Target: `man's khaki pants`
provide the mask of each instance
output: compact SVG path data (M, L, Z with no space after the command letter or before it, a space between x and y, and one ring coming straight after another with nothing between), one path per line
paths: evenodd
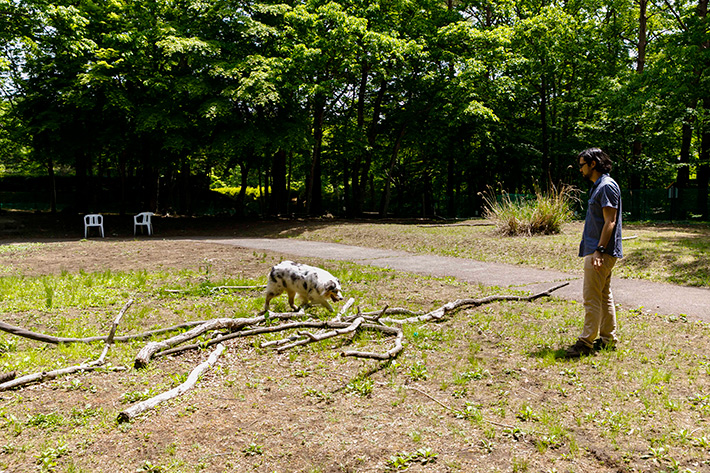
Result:
M592 262L593 255L589 255L584 258L584 274L583 293L585 313L585 319L582 333L579 338L591 348L598 335L606 343L613 344L617 342L616 331L616 314L613 296L610 286L612 270L616 262L617 258L603 253L603 265L598 271L594 269Z

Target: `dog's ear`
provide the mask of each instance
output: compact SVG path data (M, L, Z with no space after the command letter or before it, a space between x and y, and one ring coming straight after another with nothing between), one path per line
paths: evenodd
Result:
M325 285L325 292L331 292L336 290L337 289L337 285L335 281L329 280Z

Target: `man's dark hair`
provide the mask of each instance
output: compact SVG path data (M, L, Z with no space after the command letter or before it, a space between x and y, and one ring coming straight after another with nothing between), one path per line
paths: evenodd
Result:
M578 158L582 158L590 166L592 162L596 162L596 169L603 174L606 174L610 172L613 164L610 158L605 152L598 148L589 148L579 153Z

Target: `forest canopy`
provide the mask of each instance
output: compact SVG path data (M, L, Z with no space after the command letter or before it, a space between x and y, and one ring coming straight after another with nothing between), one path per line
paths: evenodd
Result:
M0 0L0 177L6 182L15 175L41 177L52 211L63 201L77 212L114 210L190 213L211 188L222 187L234 213L363 215L474 216L481 206L481 192L491 185L523 194L546 184L571 183L586 189L576 168L576 153L592 145L605 149L615 161L614 176L626 190L685 188L693 213L707 220L710 167L710 30L706 0L439 1L417 0L288 1L216 0ZM255 211L247 206L255 195L261 206Z

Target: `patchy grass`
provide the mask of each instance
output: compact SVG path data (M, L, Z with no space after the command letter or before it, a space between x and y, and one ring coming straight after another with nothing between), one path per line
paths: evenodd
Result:
M329 225L307 226L301 227L295 232L285 234L301 239L336 242L346 244L468 258L484 261L524 265L544 269L553 269L573 273L581 273L582 265L577 253L583 224L576 222L563 225L560 234L540 236L514 236L502 238L484 219L450 225L406 224L387 224L340 222ZM623 237L633 237L623 242L625 257L618 262L614 270L615 276L710 288L710 227L703 225L684 226L680 225L648 225L631 223L624 225Z
M710 326L636 311L619 310L621 344L616 351L603 351L574 361L561 358L562 351L581 331L582 307L576 303L547 297L531 303L502 302L457 312L439 322L405 326L405 349L399 357L386 363L340 357L340 348L385 351L392 341L370 333L325 341L279 355L259 344L282 337L275 335L233 340L215 368L206 373L194 390L127 424L117 424L116 415L126 406L176 386L209 352L198 351L155 360L144 370L133 370L131 361L144 342L115 345L109 353L107 369L62 378L0 394L0 470L90 472L100 468L120 472L153 471L385 472L402 470L436 472L659 471L710 472ZM87 242L46 244L23 253L1 253L0 260L13 274L0 279L0 311L5 322L56 335L103 335L128 296L136 299L118 330L121 335L188 321L223 316L253 316L264 303L260 291L211 291L218 285L263 285L269 267L282 256L190 242L101 242L101 252L85 251ZM502 292L500 288L483 288L448 279L427 278L349 263L308 259L309 263L325 266L342 280L346 296L355 298L362 311L398 306L429 311L450 300ZM21 374L66 366L99 357L102 344L50 346L0 333L0 371L16 370ZM124 257L149 252L145 267L128 270ZM51 270L47 262L69 255L65 267ZM274 310L286 309L285 295L274 300ZM319 308L314 313L321 318L328 315ZM50 305L46 287L53 288Z

